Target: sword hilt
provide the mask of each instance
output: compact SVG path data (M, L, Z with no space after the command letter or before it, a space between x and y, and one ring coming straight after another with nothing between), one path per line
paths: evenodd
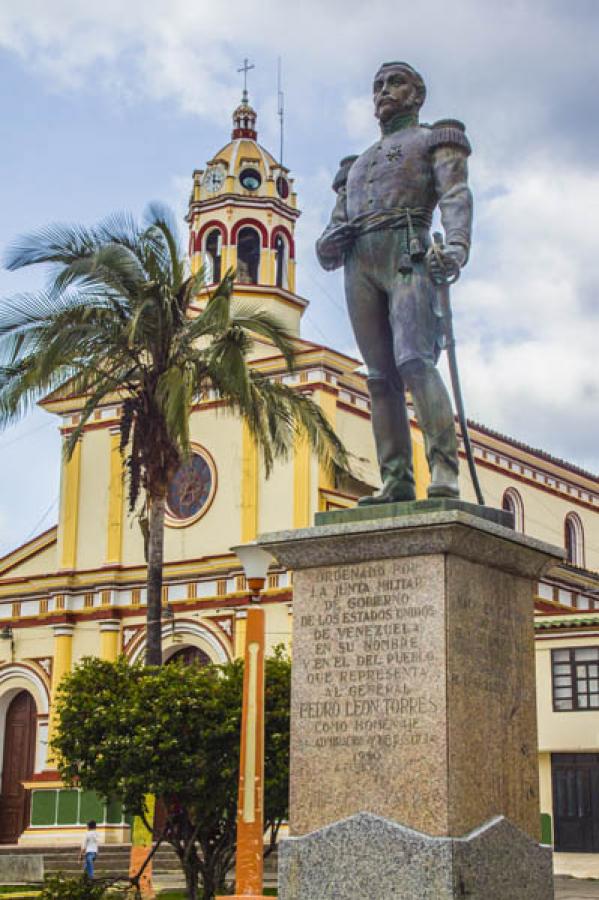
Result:
M445 284L449 285L454 283L458 280L460 273L460 268L457 262L453 260L449 260L444 256L443 251L444 247L443 238L440 232L433 232L433 242L431 246L432 251L440 267L443 272L443 276L430 274L436 284Z

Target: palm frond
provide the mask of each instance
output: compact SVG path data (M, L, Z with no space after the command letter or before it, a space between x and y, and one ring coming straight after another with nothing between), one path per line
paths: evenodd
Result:
M71 225L64 223L54 223L15 240L8 248L4 256L4 264L10 271L41 263L51 263L59 265L67 265L93 251L98 245L98 236L94 230L81 225Z
M109 380L103 380L93 393L89 396L81 412L79 421L75 427L68 435L64 443L63 452L67 460L71 458L75 448L83 433L86 425L90 417L100 404L114 389Z
M171 439L186 453L189 448L189 418L191 406L193 400L195 379L192 365L186 365L185 367L173 366L161 375L157 383L156 394L157 401L162 411Z
M170 282L174 291L178 292L185 279L185 265L183 253L179 243L178 230L172 211L165 205L156 201L149 204L144 213L144 219L146 227L145 235L147 239L154 242L155 250L160 259L161 267L166 276L170 276Z
M295 356L295 346L293 342L293 337L279 319L266 310L258 309L252 309L248 307L238 306L231 318L231 324L263 337L272 342L283 356L288 370L293 372Z
M13 298L0 307L0 428L14 420L47 392L82 397L82 417L66 443L70 453L92 413L109 396L116 395L124 405L121 423L121 450L127 449L131 504L136 502L139 491L159 484L162 491L189 445L189 417L194 401L209 389L216 390L226 406L243 417L261 449L267 475L277 459L285 458L298 440L306 440L322 463L336 469L347 467L347 454L321 409L307 395L270 380L249 363L256 338L272 344L281 355L288 370L293 369L295 348L294 338L272 313L233 301L234 271L228 271L198 316L188 317L188 307L203 285L202 273L190 276L179 246L176 224L171 212L160 204L150 204L141 225L126 213L116 214L93 228L55 224L16 241L6 258L11 269L38 263L50 264L53 280L45 292Z

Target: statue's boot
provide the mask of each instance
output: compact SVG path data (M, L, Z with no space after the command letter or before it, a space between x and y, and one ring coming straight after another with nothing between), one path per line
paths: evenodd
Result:
M372 424L382 481L382 488L371 496L360 498L357 505L362 506L415 500L415 494L410 427L403 386L398 378L393 381L383 376L371 376L367 377L371 403Z
M454 418L449 396L440 374L434 365L420 360L413 360L401 366L401 375L411 394L418 422L423 434L426 454L431 475L431 482L427 490L428 498L444 497L459 498L458 476L459 470L458 449Z

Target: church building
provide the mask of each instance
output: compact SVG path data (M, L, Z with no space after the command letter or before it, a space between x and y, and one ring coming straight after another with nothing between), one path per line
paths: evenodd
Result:
M216 393L201 397L191 415L192 459L177 472L169 489L165 539L163 658L223 662L242 655L249 595L240 563L230 549L263 533L312 525L316 511L346 508L379 486L366 383L359 360L301 338L301 322L309 301L296 293L295 225L300 215L291 172L258 142L256 114L245 93L233 116L232 138L193 177L188 216L190 261L194 272L204 265L208 284L195 300L199 310L213 285L231 268L237 271L233 302L274 312L294 337L297 349L295 374L287 374L283 359L273 347L257 337L251 365L313 398L321 406L351 454L353 476L335 484L303 442L266 480L255 444L240 420L224 408ZM53 726L52 703L60 678L85 656L141 658L145 650L146 572L142 531L127 511L123 460L119 451L119 402L112 399L95 412L69 462L62 461L58 523L0 559L0 843L42 847L58 843L79 843L88 818L96 819L102 842L127 842L130 832L118 803L104 805L95 795L63 786L47 749ZM563 547L565 558L536 587L535 606L542 836L561 850L599 852L599 596L599 477L473 422L471 438L486 503L513 511L516 530ZM270 571L263 597L268 647L293 643L293 573L275 565ZM56 392L41 402L66 437L80 419L82 400ZM420 431L412 418L417 497L424 499L429 478ZM464 500L475 501L461 447L461 490ZM496 612L496 627L502 629L500 609Z

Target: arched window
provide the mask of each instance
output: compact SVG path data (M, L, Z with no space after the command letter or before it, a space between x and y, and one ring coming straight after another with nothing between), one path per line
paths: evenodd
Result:
M288 288L287 267L287 260L288 256L286 243L281 234L277 234L274 244L275 254L276 278L276 286L282 288Z
M244 227L239 232L237 240L237 278L238 282L248 284L258 284L258 279L260 256L260 237L257 231L250 227Z
M514 488L510 487L504 492L502 502L502 509L506 511L511 512L514 518L514 529L519 532L524 532L524 508L522 499L518 491Z
M567 563L580 567L584 567L584 536L582 523L579 516L575 513L569 513L566 517L564 525L564 539Z
M221 275L222 241L222 235L219 229L215 228L209 232L206 238L203 258L203 262L205 270L205 279L207 284L212 284L220 281Z

